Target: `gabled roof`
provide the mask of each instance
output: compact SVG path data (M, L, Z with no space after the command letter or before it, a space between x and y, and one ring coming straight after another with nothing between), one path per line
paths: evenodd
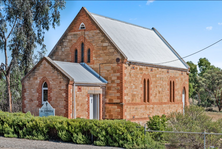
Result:
M163 67L177 69L181 69L186 71L190 68L186 63L180 56L173 48L155 28L150 29L121 21L106 17L92 13L88 12L87 8L81 7L89 16L95 23L98 27L107 37L110 41L125 58L130 62L141 64L145 64L150 65L156 67ZM52 54L56 47L59 42L63 37L70 29L72 23L74 23L75 17L74 19L60 39L54 47L52 51L50 52L49 56Z
M166 66L171 67L184 69L188 69L189 67L187 65L177 53L155 29L150 29L131 24L113 19L109 18L99 15L91 13L91 15L96 21L103 29L118 47L126 56L128 61L133 62L144 63L149 64ZM177 60L172 62L167 61ZM168 63L164 63L164 62L168 62Z
M91 68L86 64L84 63L78 64L80 63L75 63L58 61L54 61L52 60L48 57L44 57L41 61L32 68L29 72L22 80L23 83L24 79L30 75L32 71L36 69L36 67L40 65L41 64L43 60L45 60L60 72L67 77L70 81L75 81L73 82L79 85L83 84L81 85L101 86L105 85L107 82L105 79L100 76L95 72L90 71ZM90 68L85 68L88 67Z

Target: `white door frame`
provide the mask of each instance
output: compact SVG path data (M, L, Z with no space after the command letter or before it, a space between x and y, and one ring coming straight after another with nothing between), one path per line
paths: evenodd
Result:
M88 112L90 112L89 116L90 114L90 119L94 119L93 113L94 113L93 105L95 101L96 99L98 104L97 106L98 108L97 107L98 112L97 110L98 116L97 114L98 121L100 117L100 100L99 96L100 98L99 94L90 94L90 99L89 97L90 102L89 100L90 107L90 111Z
M89 110L90 114L90 119L93 119L93 94L90 94L90 99L89 97L90 102L89 100L90 108L90 112Z
M183 88L182 95L183 109L183 115L185 112L185 102L186 98L185 100L186 96L186 93L185 88Z

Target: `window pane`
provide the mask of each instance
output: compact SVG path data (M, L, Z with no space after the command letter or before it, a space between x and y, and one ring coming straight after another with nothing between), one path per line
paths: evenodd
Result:
M75 53L75 63L79 62L78 61L78 52L76 48Z
M47 88L47 84L46 81L43 85L44 88Z
M48 90L43 90L43 101L48 101Z
M81 62L84 62L84 43L82 43L81 48Z
M144 88L144 102L146 102L146 80L144 78L144 86L143 84Z
M90 49L88 49L88 63L90 63Z

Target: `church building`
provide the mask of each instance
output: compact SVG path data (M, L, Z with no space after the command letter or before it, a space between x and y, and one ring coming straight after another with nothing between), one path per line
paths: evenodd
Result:
M152 116L157 115L168 114L172 112L183 112L184 107L189 105L188 99L189 85L189 67L186 63L173 48L155 28L150 29L125 22L103 16L88 12L86 8L83 7L66 30L47 57L42 58L22 80L22 108L23 112L30 112L36 116L39 116L39 110L46 101L55 109L55 115L62 116L72 119L78 118L93 119L123 119L135 122L142 123L146 122Z

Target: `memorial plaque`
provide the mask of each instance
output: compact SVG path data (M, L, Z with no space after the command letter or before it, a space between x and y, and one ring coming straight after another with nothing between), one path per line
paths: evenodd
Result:
M51 115L55 116L55 109L47 102L49 101L46 101L43 106L39 109L39 115L40 117L44 117L45 116L46 117Z

